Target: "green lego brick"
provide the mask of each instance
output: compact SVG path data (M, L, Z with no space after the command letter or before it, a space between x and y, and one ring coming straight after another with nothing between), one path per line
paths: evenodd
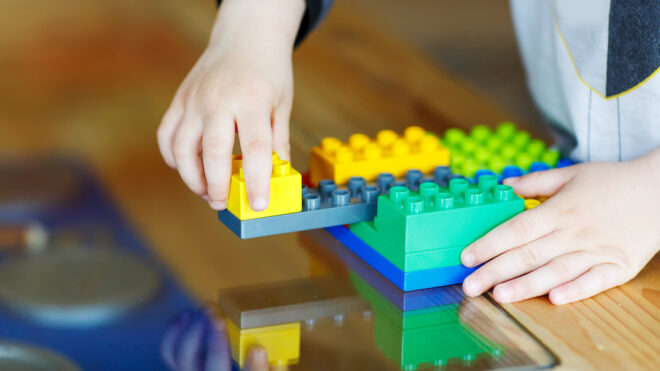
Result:
M465 179L452 179L449 183L449 189L444 189L433 183L422 183L418 192L413 192L405 187L392 187L389 194L379 196L377 212L374 222L375 229L381 236L403 252L409 253L442 249L456 249L465 247L498 225L516 215L524 210L524 200L515 194L510 186L497 184L497 177L490 175L480 176L478 185L469 185Z
M458 313L459 303L455 303L415 310L403 311L383 296L367 282L354 272L350 271L349 276L352 283L356 290L363 298L369 302L373 309L377 311L386 317L394 324L402 329L406 330L426 327L455 322L458 321Z
M530 134L526 131L518 130L512 122L502 122L494 131L483 125L477 125L473 127L469 134L457 128L448 129L441 140L450 150L450 165L454 173L469 177L473 177L478 169L488 169L500 175L505 166L514 165L528 171L531 164L537 161L545 162L551 168L555 167L561 154L556 149L548 149L546 143L541 140L531 138Z
M411 253L406 253L402 250L396 247L389 241L376 231L373 222L364 222L350 225L350 230L361 239L401 270L407 272L430 269L448 266L461 265L460 255L465 246L459 246L452 248L447 248Z

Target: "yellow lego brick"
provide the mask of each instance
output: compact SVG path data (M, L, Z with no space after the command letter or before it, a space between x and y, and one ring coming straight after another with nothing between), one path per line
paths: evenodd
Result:
M254 345L261 345L266 349L270 365L276 366L291 365L298 363L300 352L301 330L300 322L282 324L241 330L231 321L227 319L227 330L231 348L232 358L243 368L249 348Z
M538 206L542 203L542 201L535 199L525 199L524 203L524 207L526 211L527 210L534 208Z
M273 154L273 166L270 184L270 194L268 207L263 211L258 212L251 209L248 198L247 190L242 168L242 161L240 156L234 156L233 162L228 205L228 210L238 218L244 220L259 218L298 212L302 211L302 181L301 174L290 166L289 162L279 159L276 154Z
M376 179L379 174L385 172L391 173L397 177L404 176L407 170L418 169L425 173L431 172L436 166L449 166L449 151L441 145L438 138L427 133L424 129L414 126L406 128L402 137L391 130L381 130L374 140L363 134L354 134L349 138L348 143L343 143L338 138L328 137L323 139L320 146L312 148L310 164L310 180L315 187L322 179L333 179L338 185L346 184L349 178L353 176L362 176L368 181Z

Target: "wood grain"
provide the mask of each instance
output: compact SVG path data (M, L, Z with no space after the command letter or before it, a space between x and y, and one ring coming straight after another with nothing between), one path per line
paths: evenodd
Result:
M23 2L18 0L0 0L0 68L4 72L0 82L0 154L5 158L64 152L87 158L129 218L181 280L200 300L214 299L219 288L303 277L309 273L310 261L293 234L241 242L218 223L213 212L203 202L187 190L174 171L163 164L155 144L155 130L177 86L203 49L214 12L212 1L148 0L137 2L127 0L90 2L77 0ZM466 127L479 123L492 124L513 118L369 19L368 13L339 0L326 22L294 55L296 95L291 128L294 167L305 169L309 148L327 135L345 138L353 132L372 134L385 127L398 130L413 123L438 131L450 126ZM543 297L505 307L559 356L563 369L660 369L660 262L657 256L637 278L625 285L576 304L554 307ZM543 136L541 129L521 123Z

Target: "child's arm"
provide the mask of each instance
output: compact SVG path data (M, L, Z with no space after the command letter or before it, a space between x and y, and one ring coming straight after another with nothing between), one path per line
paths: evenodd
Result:
M210 206L217 210L225 209L227 205L235 132L237 127L243 159L243 167L251 207L256 211L267 208L269 193L269 182L272 169L272 150L276 151L282 159L289 160L289 120L293 95L291 53L305 7L305 0L223 0L207 48L179 88L158 129L158 142L163 157L168 165L178 170L182 179L193 192L208 199Z
M463 288L468 296L479 295L494 286L493 297L500 302L513 302L549 293L550 301L555 304L562 304L584 299L633 279L660 249L660 149L636 160L619 163L589 163L527 175L520 178L510 179L505 183L512 185L516 193L523 197L551 197L541 205L509 220L466 248L461 257L463 264L469 267L487 262L464 281Z

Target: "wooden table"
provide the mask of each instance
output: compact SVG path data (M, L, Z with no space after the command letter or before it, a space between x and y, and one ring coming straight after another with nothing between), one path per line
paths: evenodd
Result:
M93 2L76 0L25 2L17 0L0 0L0 72L0 154L3 158L65 151L87 158L131 220L185 284L200 300L213 300L219 288L306 276L309 260L295 247L294 234L241 242L217 221L213 211L185 188L175 172L165 166L156 148L155 129L177 86L203 48L215 12L210 1L151 0L138 2L123 0ZM294 168L306 169L309 148L328 135L344 138L357 131L372 135L382 128L400 129L414 123L439 132L450 126L467 127L479 123L493 124L513 118L367 18L369 14L339 2L324 25L296 52L294 57L296 94L291 130ZM560 357L561 367L587 369L660 368L660 260L657 256L637 278L625 285L579 303L555 307L544 297L504 306L515 317Z

